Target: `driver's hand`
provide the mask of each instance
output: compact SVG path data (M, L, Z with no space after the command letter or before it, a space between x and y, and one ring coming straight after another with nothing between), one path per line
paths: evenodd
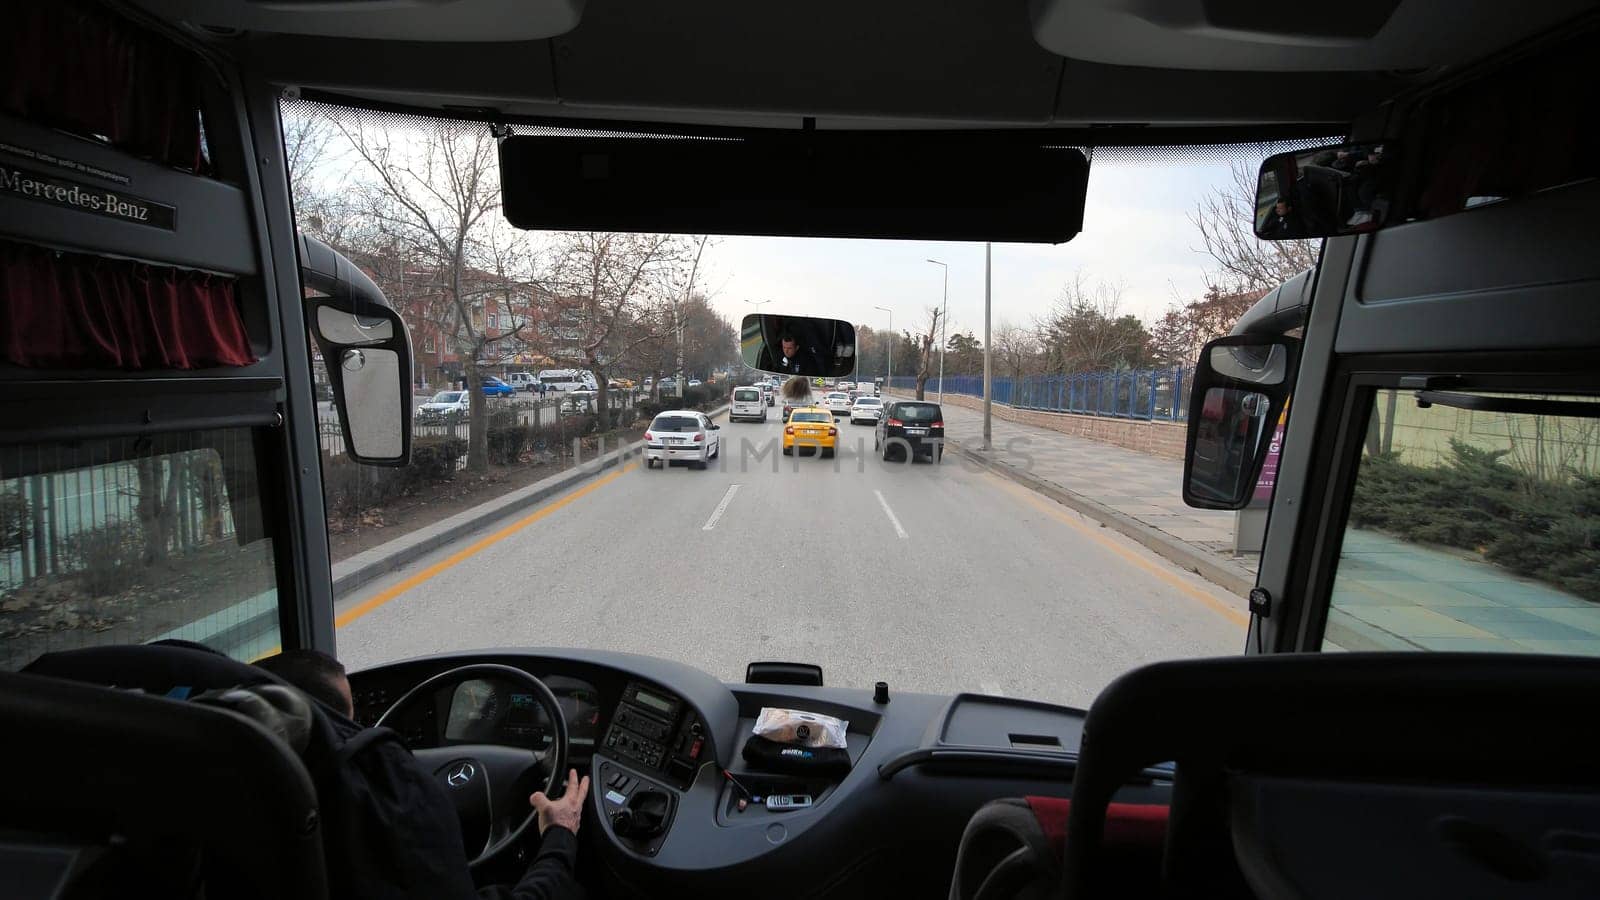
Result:
M551 800L542 792L536 792L528 799L538 815L538 828L541 835L552 825L561 826L576 834L579 829L583 805L589 791L590 781L589 776L579 777L576 769L570 769L565 791L559 800Z

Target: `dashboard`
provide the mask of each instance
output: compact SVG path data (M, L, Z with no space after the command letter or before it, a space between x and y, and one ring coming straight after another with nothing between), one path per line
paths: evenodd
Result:
M412 748L442 747L457 744L497 744L538 749L549 743L552 732L548 716L533 694L511 681L494 678L475 678L444 686L389 723ZM587 757L595 746L602 719L602 702L597 687L582 679L551 674L543 679L556 698L565 722L573 756ZM383 691L383 697L357 696L357 719L364 725L373 725L388 707L377 708L389 692Z
M555 695L571 739L570 764L592 777L580 837L587 884L603 896L722 894L730 883L766 883L775 878L804 879L818 897L948 892L950 858L970 815L987 799L1028 794L1060 795L1069 789L1084 717L1081 710L978 695L893 694L892 702L866 690L802 685L725 683L692 666L653 657L597 650L532 648L450 654L402 661L351 674L358 721L371 726L394 702L427 680L460 666L485 663L511 666L541 679ZM551 738L543 707L514 680L474 676L442 681L392 725L413 748L498 744L536 749ZM777 771L742 757L757 716L763 707L803 709L848 720L849 770L822 776ZM1159 772L1118 797L1129 802L1168 802L1170 782ZM807 804L793 809L749 801L752 795L806 798Z

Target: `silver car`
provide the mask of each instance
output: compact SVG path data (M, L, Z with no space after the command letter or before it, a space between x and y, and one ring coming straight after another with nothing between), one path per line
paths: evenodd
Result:
M470 396L467 391L442 391L435 394L430 400L419 407L416 414L416 421L420 424L444 424L462 421L470 414Z
M852 402L849 413L850 424L867 423L876 424L883 412L883 404L881 400L875 397L859 396Z

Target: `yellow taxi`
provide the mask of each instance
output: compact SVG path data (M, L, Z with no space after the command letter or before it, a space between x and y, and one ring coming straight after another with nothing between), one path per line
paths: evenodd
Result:
M784 455L790 455L798 450L804 453L808 448L813 451L820 450L825 458L833 456L838 445L838 430L832 413L825 408L816 406L804 406L793 410L783 431L782 447Z

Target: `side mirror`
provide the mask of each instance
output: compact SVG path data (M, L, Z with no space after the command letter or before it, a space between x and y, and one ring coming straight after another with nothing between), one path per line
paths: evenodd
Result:
M307 327L324 361L347 450L354 461L367 465L402 466L409 462L412 438L411 378L412 358L409 337L405 324L373 282L349 260L317 239L300 235L302 286L318 295L305 299Z
M1300 341L1289 337L1264 335L1236 335L1213 340L1203 347L1195 372L1190 401L1182 495L1187 505L1210 509L1240 509L1249 504L1290 394L1297 369Z
M856 339L854 326L842 320L810 317L753 314L745 316L741 328L741 355L746 366L765 372L819 378L836 378L854 373L856 362Z
M1391 142L1340 145L1273 155L1263 162L1259 174L1253 227L1257 237L1264 240L1285 240L1323 238L1374 231L1385 224L1389 216L1397 163Z

